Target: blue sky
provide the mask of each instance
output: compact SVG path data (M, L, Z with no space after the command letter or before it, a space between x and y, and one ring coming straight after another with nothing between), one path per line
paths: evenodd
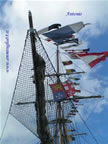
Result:
M5 122L8 111L11 101L16 78L19 65L22 53L26 32L28 28L28 18L27 16L29 8L32 11L34 20L34 25L38 30L51 24L56 23L61 23L63 26L69 24L80 21L82 21L85 23L90 22L91 25L83 29L79 34L82 40L86 41L87 45L90 49L91 52L97 52L108 51L108 46L107 42L108 36L108 24L107 20L108 14L108 10L107 12L108 6L107 1L99 2L100 1L84 2L85 1L79 2L66 2L61 1L57 2L42 2L22 0L23 1L18 2L0 1L0 7L2 7L0 10L0 16L1 38L2 42L0 51L2 55L2 64L1 62L2 67L0 68L2 77L1 80L1 106L0 113L2 126L1 129L3 129L4 122ZM97 103L90 103L89 107L85 106L88 110L87 115L91 114L87 122L88 125L99 142L99 144L108 144L108 118L107 114L108 110L108 83L107 85L108 77L108 58L106 58L106 61L103 61L91 70L89 70L87 74L83 77L81 82L82 86L104 96L104 98L98 102L96 107L91 108L92 105ZM11 143L17 144L21 143L25 144L30 143L34 143L37 139L27 130L13 118L10 115L2 140L0 144L13 144ZM5 40L4 36L7 29L9 30L10 48L10 70L8 74L5 71L5 46L4 42ZM82 16L78 17L78 16L74 17L70 16L66 17L66 14L69 10L71 13L74 9L75 12L82 12ZM7 90L2 86L6 86ZM94 140L92 144L95 144ZM96 85L97 89L95 90ZM6 106L4 105L6 102ZM83 115L84 109L82 113ZM88 84L91 83L91 85ZM8 95L8 100L7 98Z
M0 7L2 8L8 1L9 0L0 0Z
M12 1L11 0L7 1L9 0L0 0L0 16L1 18L0 23L0 27L3 29L7 28L9 26L7 22L4 23L3 20L4 15L5 16L4 12L4 8L6 4L10 6L11 4L12 6Z
M108 105L103 105L102 107L102 111L99 113L93 113L94 109L90 115L90 117L87 121L87 123L90 128L96 137L99 143L101 144L101 143L105 144L108 143L108 123L107 125L108 119L108 114L107 116L108 109ZM104 95L104 91L103 90L105 87L108 91L108 82L107 84L108 76L108 67L107 69L108 63L108 58L106 58L106 60L101 62L99 65L97 65L93 68L91 73L90 74L92 78L97 78L100 82L101 80L102 88L100 92L102 96L103 95ZM108 42L107 44L108 38L108 28L105 32L100 35L96 37L90 37L85 39L89 41L89 44L90 52L97 52L108 51ZM108 94L105 95L107 98L108 96ZM94 72L92 71L96 70L96 72ZM101 66L100 67L100 68L97 67Z
M93 113L91 118L87 121L88 125L90 125L90 128L93 129L94 133L98 133L98 130L99 128L100 130L99 134L98 134L97 139L98 139L102 142L100 143L107 143L108 141L108 133L107 135L108 130L108 126L107 121L108 123L108 117L107 113L108 109L108 105L104 105L106 106L103 106L103 109L100 114L98 112L97 114ZM108 28L102 35L98 37L93 39L94 38L90 38L90 45L91 51L96 52L108 51L108 45L107 41L108 35ZM98 78L100 81L104 79L106 79L106 82L107 82L108 74L108 67L107 69L108 63L108 58L106 58L106 61L103 61L100 63L101 67L97 72L93 74L93 76ZM102 85L103 89L106 87L108 90L108 83L103 82ZM95 120L91 125L91 121L94 120L95 118ZM108 97L108 94L106 94L106 97ZM98 127L101 126L101 128ZM103 90L101 91L103 92Z

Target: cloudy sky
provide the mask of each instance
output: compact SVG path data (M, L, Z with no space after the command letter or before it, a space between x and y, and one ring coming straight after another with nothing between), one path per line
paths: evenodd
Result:
M1 72L0 79L1 83L0 88L0 104L1 102L0 109L0 132L1 134L5 123L11 101L15 83L20 62L24 44L26 33L29 27L28 22L28 10L32 11L34 22L34 27L38 30L47 26L55 23L59 23L63 26L77 22L82 21L85 23L91 23L91 25L84 28L78 35L81 41L84 41L85 45L90 48L90 52L97 52L108 51L107 36L108 38L108 19L107 21L108 13L108 1L97 1L99 0L93 1L64 1L60 0L56 1L37 1L21 0L17 1L7 0L0 0L0 74ZM89 105L89 108L86 104L85 107L89 112L83 111L83 113L86 112L88 117L87 123L90 128L95 136L98 140L100 144L108 144L108 123L107 125L108 117L107 113L108 109L108 83L107 85L108 77L108 57L106 61L102 62L92 69L86 69L87 66L83 65L82 64L82 68L89 71L81 78L81 87L90 91L94 94L100 94L105 97L93 104ZM11 116L9 116L5 130L1 140L0 144L21 144L19 143L28 144L33 144L39 141L33 135ZM6 72L6 47L5 40L6 30L10 31L9 32L9 45L10 43L9 52L9 73ZM80 16L67 16L67 12L74 12L76 13L79 12L83 14Z

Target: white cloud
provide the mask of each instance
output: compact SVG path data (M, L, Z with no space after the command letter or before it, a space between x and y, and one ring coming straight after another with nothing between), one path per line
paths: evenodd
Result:
M93 74L98 73L100 67L102 68L102 66L101 66L97 67L93 70L95 71L89 71L86 75L82 77L81 82L81 88L88 91L84 92L83 90L82 96L83 94L92 95L100 95L103 97L97 100L94 99L92 102L92 104L90 103L89 105L87 102L86 106L88 110L87 116L90 112L91 111L98 112L98 113L103 111L105 106L107 106L108 104L108 96L107 98L108 92L108 87L105 87L105 80L103 79L100 80L98 77L94 77ZM84 108L85 110L85 107Z

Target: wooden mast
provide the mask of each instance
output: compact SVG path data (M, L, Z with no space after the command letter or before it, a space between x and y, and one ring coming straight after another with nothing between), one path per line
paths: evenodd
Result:
M63 131L62 130L64 129L64 125L63 127L64 123L60 122L58 123L59 125L59 129L60 139L59 140L60 144L65 144L65 143L67 140L64 141L63 135ZM59 47L57 44L57 80L58 84L60 82L59 75L60 77L59 72L60 74L59 65ZM63 117L62 111L61 104L59 101L57 104L57 117L58 119L62 119L63 118L62 115ZM65 136L65 138L66 138L66 137Z
M35 107L36 111L36 118L37 128L37 132L41 142L41 144L52 144L52 142L50 134L48 130L48 122L47 118L45 114L46 113L45 108L45 91L44 86L45 70L45 62L43 58L36 52L36 48L35 44L37 40L35 34L35 32L33 26L32 15L30 11L29 12L29 16L28 14L29 19L30 35L31 44L32 54L33 61L34 77L35 81L36 95Z
M32 53L33 63L34 77L35 81L36 95L35 107L36 111L36 116L37 128L37 132L41 142L41 144L51 144L53 143L49 132L48 129L48 122L47 118L45 114L46 113L45 108L45 90L44 86L45 70L45 62L43 58L37 53L35 44L37 40L35 35L35 31L33 27L32 15L30 11L29 12L29 19L30 35L31 45ZM58 121L56 121L56 124L59 125L60 143L61 144L68 144L67 137L64 125L66 123L60 120L63 120L63 114L60 102L57 102L57 117ZM60 75L66 75L64 74L60 74L59 67L59 48L57 45L57 75L56 73L57 78L57 82L60 82L60 78L59 80ZM63 133L65 134L65 138L63 138ZM78 99L78 96L73 99ZM83 97L80 97L79 99L83 99ZM82 73L84 73L83 71ZM56 136L57 138L57 135Z
M58 77L59 71L59 48L57 44L57 82L61 82L59 80L59 75ZM61 118L61 106L60 102L58 102L57 107L57 114L58 112L57 117L60 118ZM59 127L60 135L60 144L64 144L62 142L62 134L61 123L59 123Z

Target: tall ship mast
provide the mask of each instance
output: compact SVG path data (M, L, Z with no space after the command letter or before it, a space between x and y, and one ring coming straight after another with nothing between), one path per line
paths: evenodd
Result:
M14 90L12 101L10 106L9 113L10 114L30 131L38 138L40 144L71 144L78 143L77 137L85 135L88 133L78 131L75 126L74 121L75 116L79 115L83 122L87 126L84 120L79 111L79 107L84 104L79 102L84 99L88 100L89 99L101 98L102 96L98 95L94 96L95 95L89 95L87 96L81 95L81 90L79 86L80 76L84 74L84 71L78 71L74 68L70 68L74 60L79 60L83 61L89 65L90 67L94 67L97 63L103 60L108 56L108 52L94 53L88 53L89 49L77 49L80 43L78 38L75 38L74 34L78 32L87 25L82 22L71 24L63 27L59 24L54 24L46 28L42 29L38 31L35 28L34 30L32 16L30 10L28 16L29 20L29 28L27 31L27 33L23 53ZM56 64L54 65L55 62L50 59L49 55L50 51L46 50L41 40L40 35L44 36L45 41L49 42L53 42L56 47ZM64 57L61 61L60 54L65 54L65 59Z

